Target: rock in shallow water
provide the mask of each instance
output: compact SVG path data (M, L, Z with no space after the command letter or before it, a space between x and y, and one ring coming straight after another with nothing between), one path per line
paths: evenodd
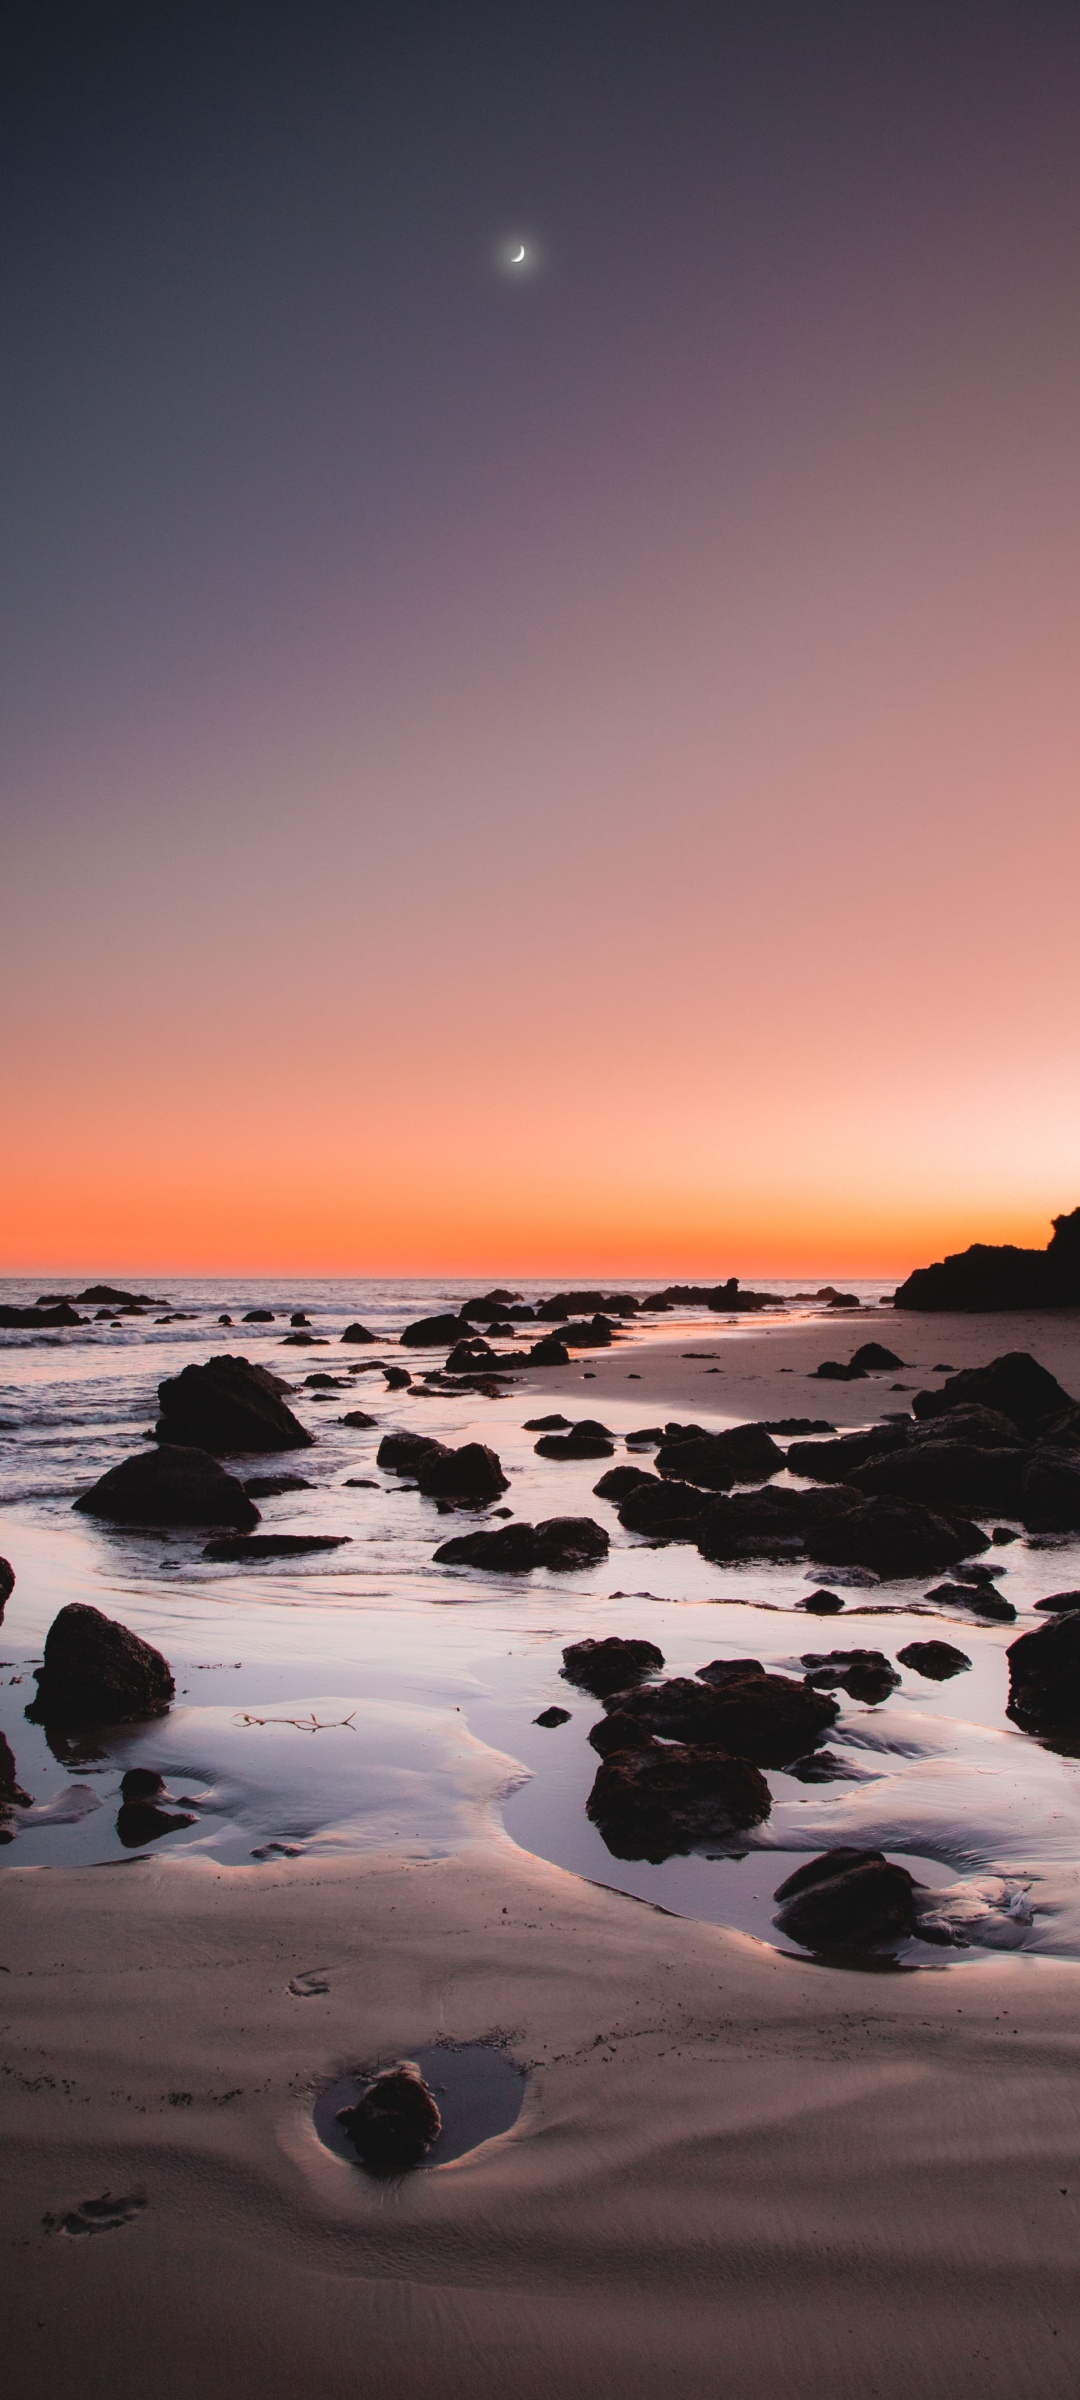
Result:
M194 1447L164 1444L155 1450L139 1453L112 1468L73 1503L74 1510L124 1525L150 1525L228 1526L244 1532L258 1523L261 1515L250 1492L208 1453Z
M619 1693L616 1706L657 1736L684 1744L700 1744L763 1767L781 1768L812 1750L835 1722L839 1712L836 1701L793 1678L767 1674L758 1661L717 1662L705 1673L722 1681L678 1677Z
M32 1721L72 1728L91 1723L125 1723L161 1715L167 1711L175 1692L174 1678L162 1654L124 1626L86 1603L71 1603L61 1610L48 1631L41 1668L34 1670L39 1692L26 1713Z
M406 2061L376 2077L355 2107L340 2111L337 2120L350 2137L360 2162L373 2176L388 2177L419 2165L441 2132L441 2117L435 2098L414 2063Z
M764 1822L772 1805L767 1782L754 1765L717 1750L650 1742L647 1747L617 1751L601 1761L585 1809L615 1857L646 1860L658 1863L671 1856L685 1854L702 1842L721 1840Z
M1007 1715L1025 1731L1069 1738L1070 1742L1080 1739L1080 1613L1069 1611L1014 1640L1007 1651L1010 1681Z
M611 1636L599 1639L588 1637L564 1647L562 1674L569 1681L599 1698L625 1690L662 1670L665 1663L663 1652L647 1639Z
M872 1568L885 1577L903 1578L942 1570L989 1546L987 1536L972 1522L934 1512L919 1502L873 1497L826 1522L811 1526L805 1541L810 1557L826 1565L857 1564Z
M201 1554L204 1559L220 1563L254 1561L328 1551L347 1544L351 1536L269 1534L252 1536L221 1537L206 1544Z
M434 1563L475 1567L490 1572L524 1573L539 1567L564 1572L586 1567L606 1555L610 1544L607 1532L592 1519L567 1517L543 1520L536 1526L521 1521L451 1539L434 1553Z
M482 1501L495 1498L509 1487L497 1454L486 1445L474 1441L456 1449L440 1446L426 1451L417 1464L416 1472L419 1489L425 1497L449 1499L464 1502Z
M267 1369L253 1365L243 1357L221 1354L200 1365L192 1364L158 1386L161 1415L157 1429L158 1441L197 1447L216 1455L243 1452L263 1452L311 1446L313 1439L281 1398L285 1385Z
M806 1680L811 1687L822 1690L842 1689L854 1700L876 1705L886 1700L891 1692L899 1686L901 1677L881 1651L857 1648L848 1650L835 1650L826 1654L803 1654L802 1664L807 1671Z
M915 1897L917 1886L909 1871L888 1861L881 1852L839 1847L805 1864L778 1886L774 1896L781 1904L774 1921L784 1934L815 1952L872 1949L911 1935L917 1928Z
M943 1640L930 1639L911 1643L897 1652L899 1661L930 1680L943 1681L970 1668L972 1663L970 1657L957 1647Z

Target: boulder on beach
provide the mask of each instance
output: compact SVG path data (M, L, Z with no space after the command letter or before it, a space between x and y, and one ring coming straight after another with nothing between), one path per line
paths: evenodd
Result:
M987 1537L975 1523L936 1512L919 1502L900 1499L871 1498L808 1528L805 1545L811 1559L828 1566L856 1565L868 1567L887 1579L936 1573L989 1546Z
M817 1379L843 1381L862 1379L866 1373L865 1368L851 1363L845 1363L834 1360L827 1360L820 1363L812 1372Z
M13 1591L16 1579L14 1569L6 1558L0 1557L0 1620L2 1620L7 1601Z
M674 1855L684 1855L705 1842L718 1842L763 1823L770 1811L771 1799L765 1778L751 1763L718 1750L652 1743L645 1747L618 1751L601 1760L585 1809L614 1857L660 1862Z
M1048 1623L1019 1636L1007 1649L1010 1684L1007 1714L1022 1730L1052 1737L1063 1737L1080 1744L1080 1613L1069 1611L1051 1618Z
M979 1405L1000 1412L1031 1439L1077 1405L1053 1375L1028 1353L1019 1351L1000 1355L987 1366L951 1374L942 1388L917 1392L912 1403L915 1418L923 1420L941 1416L964 1405Z
M888 1861L880 1851L838 1848L807 1862L778 1886L774 1896L781 1904L774 1921L785 1935L814 1952L874 1949L910 1936L917 1930L916 1882L908 1870Z
M463 1336L468 1336L471 1330L468 1321L455 1314L443 1313L417 1320L402 1331L400 1341L402 1345L418 1348L448 1346Z
M795 1555L803 1548L809 1528L844 1512L852 1504L848 1493L829 1488L814 1491L768 1486L760 1490L740 1492L712 1499L697 1521L692 1535L702 1555L714 1563Z
M188 1364L178 1376L163 1381L158 1387L161 1415L155 1432L158 1441L196 1447L214 1454L275 1451L311 1446L313 1438L292 1413L281 1395L287 1387L265 1367L253 1365L245 1358L222 1353L203 1364Z
M571 1421L559 1411L524 1421L523 1430L542 1433L570 1429Z
M614 1442L600 1429L587 1431L577 1426L565 1434L550 1434L542 1436L534 1446L537 1455L546 1459L569 1461L614 1456Z
M163 1443L156 1449L135 1454L108 1471L72 1504L76 1511L121 1524L153 1526L227 1526L244 1531L259 1523L260 1513L252 1495L208 1453L197 1448Z
M378 1337L359 1322L353 1322L342 1332L341 1341L345 1344L372 1344L376 1342Z
M961 1441L934 1440L911 1445L904 1450L869 1460L853 1472L851 1480L864 1494L919 1500L932 1507L1010 1516L1021 1510L1026 1452L1017 1446L986 1449ZM1077 1491L1080 1496L1080 1464L1078 1460Z
M758 1484L782 1471L786 1464L785 1454L762 1425L750 1423L716 1434L705 1434L665 1441L657 1453L656 1466L661 1476L715 1491L727 1491L737 1484Z
M464 1375L499 1367L499 1355L483 1337L474 1336L456 1342L446 1358L445 1371L448 1375Z
M126 1723L166 1714L175 1692L174 1680L163 1654L135 1634L87 1603L70 1603L59 1612L47 1633L42 1665L34 1671L39 1691L25 1714L33 1721L70 1728L96 1723Z
M453 1538L442 1545L434 1554L434 1563L474 1567L486 1572L525 1573L542 1567L555 1572L572 1571L592 1565L607 1554L610 1541L605 1529L589 1518L557 1517L533 1525L519 1521Z
M924 1594L926 1601L939 1607L967 1609L988 1621L1013 1622L1016 1617L1016 1608L991 1587L976 1588L958 1580L949 1580L932 1588Z
M907 1448L909 1428L903 1424L877 1425L865 1431L841 1434L827 1440L795 1440L789 1445L786 1462L789 1472L821 1482L844 1482L868 1460Z
M656 1481L647 1470L629 1465L622 1465L607 1470L593 1488L594 1494L613 1502L620 1502L642 1483Z
M925 1678L936 1681L943 1681L971 1668L971 1658L956 1646L943 1640L931 1639L913 1642L898 1651L897 1656L901 1664L909 1667Z
M29 1797L18 1781L14 1755L5 1736L0 1732L0 1817L12 1808L32 1805ZM8 1838L0 1830L0 1839Z
M368 1412L360 1410L353 1410L344 1413L338 1421L345 1427L356 1430L364 1430L373 1429L378 1423L378 1419Z
M1080 1529L1080 1451L1040 1444L1023 1469L1021 1500L1017 1511L1001 1505L1001 1514L1020 1514L1027 1530L1035 1533L1068 1532Z
M565 1344L560 1338L549 1336L540 1339L531 1346L528 1356L528 1363L532 1366L565 1366L569 1364L569 1353Z
M697 1527L707 1504L705 1496L699 1487L650 1475L633 1489L618 1506L619 1521L626 1530L660 1540L695 1540Z
M1080 1304L1080 1208L1052 1220L1054 1230L1047 1248L1042 1251L1009 1245L972 1244L967 1250L913 1272L895 1293L895 1307L908 1310L981 1312L990 1310L1071 1307Z
M372 2174L384 2179L418 2166L440 2134L442 2121L436 2101L414 2062L406 2061L376 2077L355 2106L338 2111L337 2121L349 2136L361 2164Z
M510 1486L497 1454L486 1445L474 1441L455 1449L442 1446L428 1450L419 1461L416 1470L418 1486L424 1497L448 1499L464 1503L481 1502L496 1498Z
M604 1638L586 1637L563 1647L563 1677L599 1699L626 1689L660 1672L665 1664L663 1653L653 1642L638 1638L612 1636Z
M610 1346L612 1338L612 1325L606 1317L599 1314L587 1321L571 1321L560 1327L560 1339L563 1347L594 1348Z
M387 1432L382 1438L376 1455L376 1465L395 1473L414 1476L422 1459L432 1452L446 1453L448 1447L432 1437L408 1430Z
M648 1726L622 1711L616 1704L610 1713L603 1716L590 1730L587 1739L599 1755L605 1758L620 1750L635 1749L648 1749L655 1746L656 1738Z
M767 1673L759 1660L715 1661L697 1678L678 1677L618 1694L618 1707L662 1739L717 1748L732 1756L752 1760L757 1766L779 1768L812 1750L837 1720L837 1702L794 1678Z
M850 1364L853 1369L863 1372L901 1370L905 1362L887 1347L874 1340L859 1347L853 1354Z
M1053 1594L1034 1603L1036 1613L1051 1613L1058 1614L1073 1610L1080 1610L1080 1590L1068 1590Z
M900 1676L883 1653L875 1649L856 1648L829 1652L802 1654L807 1684L818 1690L843 1689L851 1699L874 1705L881 1704L900 1683Z

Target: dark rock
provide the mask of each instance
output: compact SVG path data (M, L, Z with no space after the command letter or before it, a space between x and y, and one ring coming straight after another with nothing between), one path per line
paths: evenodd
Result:
M845 1779L854 1779L853 1768L838 1754L825 1748L792 1763L786 1771L802 1783L811 1785L828 1783Z
M642 1483L656 1481L645 1470L628 1465L613 1467L603 1474L593 1489L595 1495L618 1503Z
M154 1801L165 1792L165 1781L160 1773L147 1769L135 1768L127 1771L121 1780L121 1799L126 1802L137 1802Z
M15 1572L7 1558L0 1557L0 1620L2 1620L7 1602L15 1585Z
M372 1344L376 1342L378 1337L358 1322L353 1322L342 1332L341 1341L345 1344Z
M1080 1301L1080 1211L1053 1219L1054 1233L1046 1251L979 1244L911 1274L896 1293L894 1306L903 1309L975 1311L1076 1306Z
M306 1331L293 1331L282 1338L282 1346L297 1346L301 1347L318 1346L326 1346L324 1337L320 1337Z
M566 1646L563 1651L563 1676L598 1699L623 1691L662 1670L665 1663L663 1654L655 1644L643 1639L610 1636L602 1639L586 1638Z
M881 1651L857 1648L849 1650L838 1650L825 1654L804 1654L802 1660L808 1684L817 1689L842 1689L854 1700L878 1706L900 1685L901 1677Z
M366 2090L357 2106L338 2111L337 2121L350 2137L359 2161L371 2175L385 2179L419 2165L438 2137L442 2121L436 2100L413 2063L406 2062L379 2075Z
M971 1667L971 1659L959 1648L943 1640L930 1639L912 1642L897 1652L898 1660L924 1677L938 1682L946 1680Z
M444 1313L420 1319L404 1329L400 1336L401 1344L413 1347L434 1347L451 1345L470 1331L469 1324L458 1316Z
M233 1321L231 1316L227 1313L223 1313L219 1315L217 1322L224 1327L231 1325Z
M1012 1448L1026 1454L1031 1445L1011 1419L998 1410L973 1403L960 1405L941 1415L907 1422L905 1428L908 1446L922 1447L932 1442L963 1442L981 1449Z
M820 1616L830 1616L843 1612L846 1603L838 1594L825 1590L816 1590L795 1604L807 1612Z
M1015 1528L999 1525L992 1528L991 1541L997 1546L1005 1546L1011 1544L1022 1538L1020 1534Z
M384 1366L382 1370L388 1390L403 1389L411 1386L413 1380L410 1372L399 1366L391 1364Z
M1040 1445L1024 1468L1022 1480L1022 1500L1018 1512L1003 1500L1000 1504L1002 1514L1020 1513L1028 1532L1065 1532L1080 1529L1080 1452Z
M861 1305L857 1295L851 1293L846 1294L833 1290L829 1293L827 1305L831 1310L843 1310L858 1309Z
M69 1302L64 1301L48 1307L0 1304L0 1329L43 1329L84 1324L87 1320L83 1319Z
M1008 1648L1010 1687L1007 1715L1024 1731L1080 1736L1080 1613L1069 1611L1051 1618L1047 1624L1019 1636Z
M618 1751L602 1760L585 1808L614 1857L660 1862L671 1856L685 1854L704 1842L721 1840L764 1822L772 1805L766 1781L753 1765L715 1750L651 1744L646 1748Z
M1063 1613L1075 1609L1080 1610L1080 1591L1065 1591L1048 1596L1034 1604L1036 1613Z
M5 1736L0 1733L0 1812L5 1812L12 1807L32 1805L30 1798L18 1782L14 1755Z
M619 1522L629 1531L665 1540L695 1540L697 1527L707 1504L701 1491L694 1486L650 1476L627 1495L618 1507Z
M765 1673L758 1662L713 1663L728 1679L719 1684L681 1677L620 1694L618 1706L658 1736L683 1743L700 1743L764 1767L782 1767L812 1749L835 1722L839 1711L835 1700L794 1679Z
M468 1566L491 1572L522 1573L543 1567L551 1571L572 1571L594 1563L608 1552L609 1538L605 1530L589 1518L552 1518L534 1526L521 1521L455 1538L442 1545L434 1555L435 1563Z
M934 1587L924 1595L926 1600L940 1606L963 1607L975 1612L990 1621L1013 1622L1016 1617L1016 1608L992 1589L972 1587L960 1581L947 1581Z
M716 1564L755 1557L781 1557L797 1555L804 1546L809 1528L846 1512L852 1504L848 1492L829 1489L813 1491L768 1487L759 1491L742 1492L712 1500L698 1520L693 1535L703 1556Z
M339 1420L341 1424L351 1429L364 1430L374 1428L378 1421L375 1417L368 1413L360 1410L355 1410L344 1413Z
M274 1312L267 1308L252 1308L245 1312L241 1320L244 1323L274 1322Z
M399 1474L415 1475L422 1459L434 1451L448 1456L447 1446L432 1437L410 1431L392 1431L382 1436L375 1461L380 1467Z
M560 1339L563 1346L588 1349L611 1346L612 1327L607 1318L599 1314L587 1321L572 1321L560 1328Z
M656 1463L660 1475L715 1491L727 1491L737 1483L759 1483L785 1469L785 1455L761 1425L747 1423L718 1434L703 1434L689 1440L666 1441L658 1453Z
M988 1546L987 1538L975 1524L936 1513L917 1501L873 1497L845 1510L837 1517L809 1526L805 1547L812 1559L828 1565L863 1565L886 1577L900 1578L939 1571Z
M288 1557L331 1550L345 1544L351 1536L269 1534L260 1536L227 1536L213 1540L204 1547L202 1555L205 1559L217 1562L255 1561L278 1557Z
M909 1936L916 1931L915 1880L907 1870L886 1860L881 1852L838 1847L797 1870L778 1887L774 1897L782 1904L774 1921L785 1935L815 1952L873 1948Z
M884 1370L897 1370L903 1368L905 1362L889 1349L879 1343L872 1341L859 1347L853 1354L850 1364L853 1368L863 1371Z
M917 1392L913 1402L914 1415L921 1420L941 1416L958 1407L973 1404L1000 1411L1030 1438L1076 1405L1056 1379L1027 1352L1011 1352L998 1357L986 1367L954 1373L940 1389Z
M563 1292L554 1295L536 1306L535 1315L540 1320L559 1322L572 1318L577 1314L606 1311L616 1316L633 1315L641 1304L632 1293L604 1293L595 1289L575 1293Z
M529 1352L529 1364L533 1366L564 1366L569 1364L569 1353L564 1342L556 1337L545 1337L533 1344Z
M169 1812L149 1802L123 1802L117 1814L116 1831L121 1844L128 1849L140 1848L171 1833L188 1827L197 1822L195 1814Z
M533 1722L540 1727L547 1729L554 1729L571 1720L571 1712L556 1706L551 1706L542 1712Z
M313 1488L307 1478L286 1473L278 1476L256 1476L245 1479L243 1485L244 1492L254 1500L274 1497L293 1491Z
M541 1437L534 1446L537 1455L553 1460L575 1460L610 1456L614 1455L614 1442L595 1434L586 1434L575 1431L564 1435L552 1434Z
M1076 1405L1059 1417L1054 1419L1042 1429L1040 1438L1055 1447L1075 1449L1080 1448L1080 1405Z
M499 1356L485 1339L475 1338L458 1341L447 1356L445 1372L452 1375L467 1374L474 1371L499 1366Z
M647 1749L655 1747L655 1736L648 1727L616 1707L612 1712L604 1716L590 1730L588 1737L590 1744L601 1756L607 1757L620 1750Z
M473 1441L456 1449L440 1447L427 1451L419 1461L416 1470L419 1488L424 1497L450 1499L463 1502L483 1501L495 1498L509 1487L497 1454L485 1445Z
M863 1378L866 1372L864 1368L831 1360L825 1360L812 1371L815 1378L831 1380L854 1380Z
M624 1437L626 1446L639 1448L652 1447L659 1447L665 1439L665 1428L661 1426L631 1429Z
M223 1525L245 1530L258 1523L260 1512L245 1487L204 1450L162 1443L159 1449L138 1453L107 1472L72 1504L76 1511L126 1525Z
M788 1470L797 1475L811 1477L820 1482L845 1482L870 1459L906 1449L908 1445L908 1430L901 1424L875 1426L867 1431L843 1434L827 1441L793 1441L789 1447L786 1460Z
M177 1376L159 1384L161 1415L156 1431L158 1441L194 1446L214 1454L273 1451L311 1446L313 1437L298 1421L281 1396L285 1386L268 1369L250 1364L245 1358L226 1354L212 1358L203 1365L190 1364Z
M568 1429L571 1421L563 1415L556 1413L525 1421L523 1430L545 1433Z
M315 1371L304 1377L305 1387L315 1390L337 1390L349 1388L346 1378L326 1371Z
M162 1654L127 1628L86 1603L70 1603L61 1610L47 1632L42 1666L35 1670L38 1694L25 1714L34 1721L70 1728L93 1723L125 1723L166 1714L175 1692L174 1679Z
M835 1434L836 1428L829 1420L789 1417L778 1420L764 1421L763 1428L769 1434L787 1436L801 1436L819 1434Z
M1019 1513L1025 1480L1025 1452L1019 1448L981 1449L965 1442L934 1439L872 1460L854 1471L850 1479L863 1493L921 1501L947 1511L958 1508L981 1513ZM1080 1503L1080 1461L1075 1478L1077 1498Z

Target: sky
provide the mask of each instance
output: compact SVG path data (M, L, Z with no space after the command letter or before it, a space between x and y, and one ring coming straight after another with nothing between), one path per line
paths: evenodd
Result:
M975 1239L1046 1242L1051 1215L1080 1202L1078 886L1080 711L1080 12L1057 1L593 0L364 6L361 0L10 1L0 39L0 861L4 965L0 1271L648 1275L898 1273Z

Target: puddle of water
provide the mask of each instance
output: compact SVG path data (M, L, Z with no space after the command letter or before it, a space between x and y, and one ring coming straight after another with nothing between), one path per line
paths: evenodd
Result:
M477 2043L465 2045L427 2045L412 2052L412 2058L436 2099L442 2120L441 2133L422 2163L424 2170L447 2165L512 2127L520 2113L526 2090L526 2074L495 2044ZM387 2058L352 2075L339 2078L318 2096L312 2113L315 2129L327 2150L358 2167L355 2149L345 2130L337 2122L337 2111L355 2106L376 2074L399 2062Z

